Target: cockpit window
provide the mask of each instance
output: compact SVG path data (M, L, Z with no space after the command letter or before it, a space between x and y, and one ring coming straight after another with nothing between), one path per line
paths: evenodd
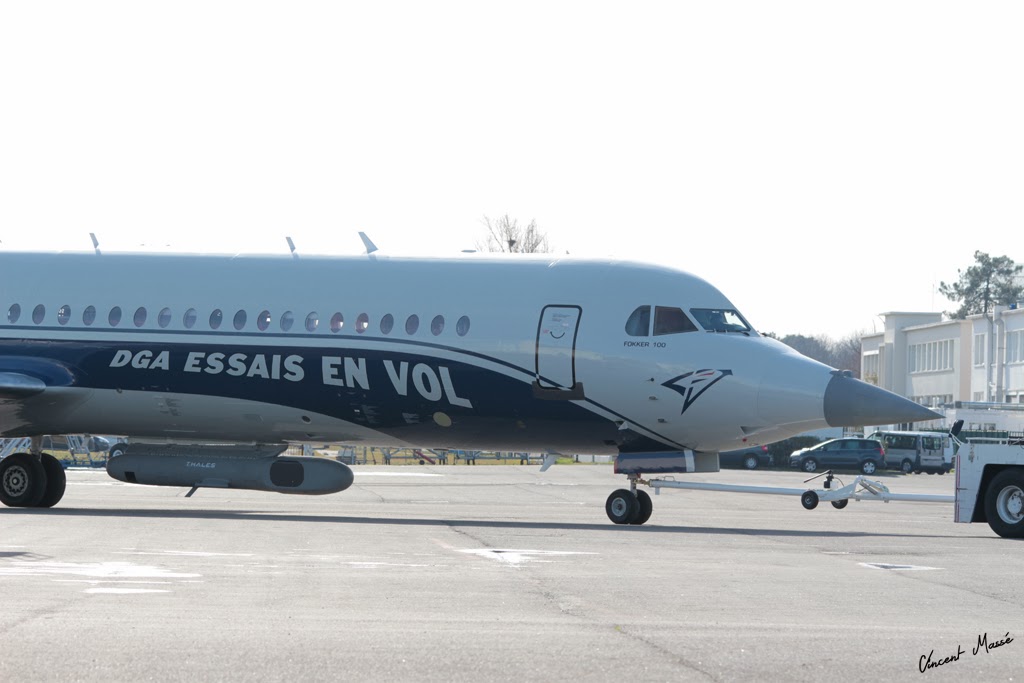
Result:
M694 324L686 315L682 309L674 307L668 307L656 306L655 311L654 336L673 334L698 331Z
M650 332L650 328L651 306L640 306L634 310L629 317L625 326L625 331L631 336L649 336Z
M710 309L694 308L689 310L696 321L708 332L731 332L750 333L752 329L737 311L732 309Z

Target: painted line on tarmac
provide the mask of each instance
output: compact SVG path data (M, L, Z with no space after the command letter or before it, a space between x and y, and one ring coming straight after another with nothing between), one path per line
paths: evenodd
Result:
M882 563L866 563L862 562L858 564L864 567L875 569L894 571L916 571L939 570L939 568L924 566L894 564Z

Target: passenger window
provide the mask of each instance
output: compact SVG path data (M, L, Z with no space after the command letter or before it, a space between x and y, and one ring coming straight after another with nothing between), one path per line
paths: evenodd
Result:
M330 329L332 333L337 333L341 331L344 324L344 320L343 316L340 312L336 312L331 319L330 325ZM357 331L358 329L358 323L357 325Z
M417 315L413 314L408 317L405 325L405 329L408 335L412 335L416 333L418 329L419 324L419 320Z
M134 324L137 327L141 327L145 324L147 317L147 310L143 307L139 307L136 311L133 318Z
M71 315L71 309L69 305L63 305L58 311L58 323L61 325L66 325L70 319Z
M172 317L172 313L170 309L165 307L160 312L158 315L158 319L157 321L160 328L166 328L170 324Z
M183 317L183 324L186 329L192 329L196 323L198 318L197 311L193 308L189 308L186 312Z
M260 331L266 331L270 325L271 321L271 315L268 310L263 310L259 315L257 319L257 326Z
M82 318L83 322L86 326L90 326L94 323L96 316L96 310L94 306L90 305L84 309Z
M431 332L434 336L438 336L444 331L445 322L443 315L438 315L431 321Z
M10 324L14 324L20 319L21 309L20 305L15 303L10 306L8 313L8 321Z
M465 336L468 332L470 328L470 319L466 316L461 316L457 322L456 327L456 332L458 336Z
M655 313L654 336L663 335L698 331L696 327L693 323L686 315L681 308L656 306Z
M305 323L305 327L308 332L314 332L318 329L319 319L317 312L311 312L307 317Z
M287 311L282 314L280 321L280 328L285 332L289 331L292 327L294 323L294 316L291 311Z
M45 317L45 305L40 304L35 307L32 316L33 322L38 325L42 323Z
M215 309L211 314L209 320L209 324L211 328L215 330L219 328L222 323L223 319L223 312L219 309Z
M236 313L233 320L233 325L235 329L241 331L245 327L247 320L247 315L244 310L240 309Z
M629 317L625 326L626 333L631 336L649 336L650 332L650 320L651 306L640 306L634 310Z
M383 316L380 322L380 330L384 335L390 334L393 328L394 323L394 319L393 315L389 313Z
M365 332L368 328L369 324L368 320L368 316L366 313L362 313L357 317L356 326L356 332L361 334Z
M113 327L117 327L120 323L122 316L122 312L119 306L114 306L110 311L108 315L108 321L109 325Z

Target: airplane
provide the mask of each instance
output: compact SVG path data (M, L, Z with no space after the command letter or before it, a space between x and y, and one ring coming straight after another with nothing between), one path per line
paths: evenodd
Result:
M353 471L336 460L281 456L289 443L310 441L397 447L610 454L630 483L606 500L606 515L616 524L644 524L653 512L650 496L635 486L646 472L718 472L718 452L778 440L819 428L908 423L939 417L923 406L815 361L756 331L725 296L707 281L679 269L621 260L535 255L462 254L447 259L379 255L366 238L367 254L340 256L200 254L75 252L0 252L0 438L31 437L29 449L0 459L0 502L13 507L52 507L63 497L66 476L57 460L41 450L43 436L82 433L121 434L130 438L112 447L107 472L125 483L177 486L242 488L302 494L333 493L352 485Z

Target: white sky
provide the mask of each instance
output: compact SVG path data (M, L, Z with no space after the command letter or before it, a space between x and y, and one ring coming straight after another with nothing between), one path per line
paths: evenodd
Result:
M12 2L0 4L0 239L6 249L90 249L89 231L110 251L169 245L178 250L285 252L288 234L304 252L360 253L359 229L367 232L382 250L400 253L455 253L483 240L483 215L536 219L556 249L578 255L610 255L671 264L710 279L763 331L840 336L878 326L881 311L951 309L935 288L972 263L975 249L1024 261L1024 2L480 2L202 2Z

